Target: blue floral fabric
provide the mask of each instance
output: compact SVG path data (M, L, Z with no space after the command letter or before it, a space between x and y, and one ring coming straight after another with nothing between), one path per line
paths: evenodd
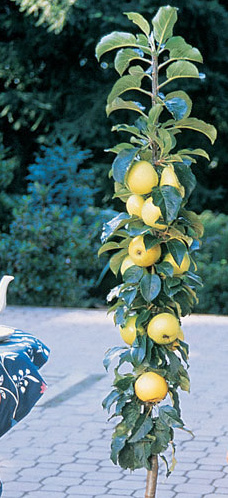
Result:
M25 333L19 330L15 330L12 336L8 339L0 343L0 437L19 421L27 415L46 389L46 384L40 375L38 371L41 366L46 363L49 355L49 349L39 340L29 333Z

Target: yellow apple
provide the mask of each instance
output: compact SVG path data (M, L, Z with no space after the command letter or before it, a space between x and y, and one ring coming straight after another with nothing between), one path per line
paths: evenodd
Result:
M138 317L137 313L136 315L130 316L127 321L125 326L123 327L120 326L120 334L125 343L131 346L136 338L137 331L137 329L141 336L145 333L144 327L140 326L136 328L136 321Z
M178 189L182 197L184 197L185 193L185 189L184 188L180 183L175 172L171 166L170 167L166 166L163 170L161 175L160 182L160 186L167 185L173 186L174 187Z
M155 228L162 229L166 228L166 225L158 223L156 223L158 219L162 216L161 213L160 208L153 203L152 197L149 197L144 203L141 212L141 216L145 224Z
M186 252L182 261L181 265L179 267L178 265L174 259L171 253L166 254L163 261L169 262L173 267L174 273L173 271L173 276L177 276L181 275L189 269L190 265L190 258L187 252Z
M128 252L135 265L142 267L145 267L153 265L160 257L161 255L161 248L159 244L157 244L151 248L147 250L146 250L143 238L144 237L140 235L132 239L129 245Z
M157 173L152 164L147 161L142 160L134 163L130 169L127 178L127 184L131 192L135 194L141 194L141 195L150 193L153 187L158 185L158 177Z
M137 215L137 216L141 217L141 213L143 205L144 205L144 198L141 196L137 194L132 194L128 199L126 205L127 212L131 215Z
M135 264L130 256L129 255L125 257L121 265L120 270L121 274L123 275L126 270L132 266L135 265Z
M173 342L177 339L178 335L180 332L180 327L178 319L170 313L164 312L165 313L160 313L152 318L149 323L147 329L148 335L152 340L158 344L169 344Z

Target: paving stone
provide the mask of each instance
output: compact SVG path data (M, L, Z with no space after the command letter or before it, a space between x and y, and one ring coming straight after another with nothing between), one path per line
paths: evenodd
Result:
M212 481L212 480L221 478L225 475L224 474L222 471L204 470L192 470L186 473L189 478L196 478L207 479L208 481Z
M187 483L175 486L174 490L177 492L181 492L183 493L187 492L189 495L192 494L198 494L199 497L207 493L211 493L214 489L214 487L205 483L206 484L196 485L191 484L191 482L187 482Z
M74 494L79 495L77 496L85 495L90 497L90 498L94 496L95 493L99 494L103 494L107 492L107 489L103 486L96 486L96 483L94 483L94 486L82 486L84 485L78 486L70 486L67 490L67 491L70 496Z
M216 479L213 484L214 484L215 487L219 487L222 486L220 487L228 488L228 476L223 477L225 478L220 479ZM227 489L227 493L228 493L228 489Z

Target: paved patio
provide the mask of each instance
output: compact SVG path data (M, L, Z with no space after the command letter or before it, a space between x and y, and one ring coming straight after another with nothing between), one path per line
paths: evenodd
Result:
M112 373L107 375L103 368L102 361L105 349L121 343L118 331L114 326L111 317L107 317L105 310L84 310L52 308L8 307L1 317L1 322L33 333L51 348L50 360L40 371L50 386L39 403L27 417L1 439L0 464L0 473L4 488L3 498L59 498L75 497L104 498L129 497L144 498L146 471L142 470L131 473L113 465L109 458L109 448L113 422L107 422L107 414L102 410L101 401L110 389ZM193 315L183 320L183 330L191 348L190 366L191 394L181 393L182 415L187 427L191 428L195 434L195 439L180 430L176 430L176 454L178 463L173 474L166 480L164 465L161 461L157 498L193 498L210 497L223 498L228 495L228 464L226 458L228 447L228 338L228 317L204 316Z

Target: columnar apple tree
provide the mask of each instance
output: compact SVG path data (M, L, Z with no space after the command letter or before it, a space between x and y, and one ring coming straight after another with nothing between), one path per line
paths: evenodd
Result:
M190 78L203 78L197 66L203 61L199 50L186 42L183 37L172 34L177 18L177 9L170 6L160 7L151 24L139 13L126 12L127 18L136 25L140 33L114 32L103 37L96 47L98 61L105 53L117 49L113 66L120 75L107 99L107 115L117 110L131 111L136 119L132 124L115 124L113 131L127 133L128 141L119 143L110 150L115 156L110 173L114 181L114 196L123 200L123 211L103 226L101 254L110 250L110 269L116 276L121 275L121 283L111 290L108 296L109 312L114 312L114 321L119 328L124 345L112 347L105 355L104 364L107 369L113 359L117 360L113 388L103 402L103 406L118 420L113 434L111 446L111 460L125 469L145 468L151 471L154 456L160 455L167 465L167 475L173 469L175 461L174 428L186 429L180 413L179 390L189 391L188 359L188 347L181 328L181 317L190 314L197 300L197 288L201 283L194 260L194 251L199 249L203 228L197 215L186 206L197 181L190 167L199 155L209 160L207 152L200 148L194 148L194 142L180 149L178 145L178 136L187 129L202 133L213 143L216 137L216 131L213 125L191 116L192 102L188 94L181 89L169 92L170 84ZM172 458L165 458L164 453L170 447ZM123 364L129 365L129 372L123 371Z

